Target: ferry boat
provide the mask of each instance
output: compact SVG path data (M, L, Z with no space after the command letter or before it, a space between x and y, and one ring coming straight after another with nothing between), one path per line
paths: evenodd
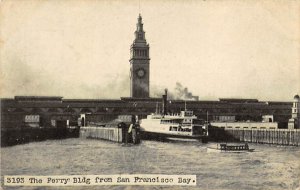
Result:
M144 138L166 138L171 137L169 138L192 139L196 139L201 140L204 142L206 141L208 136L207 124L203 119L198 119L193 113L193 111L184 110L179 113L181 114L159 114L155 113L148 115L146 119L142 119L140 122L140 130Z
M180 114L167 114L167 88L165 91L165 95L162 96L162 113L159 113L156 108L156 112L146 116L147 118L140 120L140 130L142 138L147 139L151 138L158 139L174 138L185 139L195 139L202 140L202 142L207 142L208 132L208 123L201 119L198 119L193 113L193 111L186 110L186 103L185 106L185 110L180 112Z
M212 147L207 147L207 152L232 152L236 153L247 152L252 152L256 149L250 149L247 143L246 143L243 145L228 145L225 143L221 144L218 144L216 148Z

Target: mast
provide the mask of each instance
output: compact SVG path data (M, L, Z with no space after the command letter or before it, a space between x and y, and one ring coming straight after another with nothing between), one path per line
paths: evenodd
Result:
M206 121L208 124L208 112L207 110L207 116Z

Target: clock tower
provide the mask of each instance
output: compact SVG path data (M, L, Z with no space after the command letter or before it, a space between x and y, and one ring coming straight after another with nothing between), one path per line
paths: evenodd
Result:
M145 37L145 33L143 29L142 17L139 13L138 22L136 26L135 37L135 38L130 48L130 93L131 97L136 98L148 98L149 96L149 74L150 76L149 63L150 60L149 55L149 44L147 44Z

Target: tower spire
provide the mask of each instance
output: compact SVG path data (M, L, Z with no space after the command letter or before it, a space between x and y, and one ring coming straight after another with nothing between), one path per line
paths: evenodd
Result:
M139 14L138 19L137 26L136 24L135 38L135 42L142 42L146 43L145 37L145 33L143 29L142 17L141 14Z

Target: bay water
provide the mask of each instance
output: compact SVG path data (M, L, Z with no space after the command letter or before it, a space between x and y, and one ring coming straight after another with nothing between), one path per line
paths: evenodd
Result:
M87 139L73 138L75 139L49 140L41 142L35 142L14 146L1 148L1 181L3 185L3 175L101 175L124 174L158 174L181 175L197 175L197 186L110 186L52 187L48 186L44 187L14 187L2 186L3 189L119 189L196 189L211 190L235 189L256 190L261 189L270 190L283 189L300 190L300 147L294 147L259 144L249 144L249 148L254 148L255 152L235 153L208 153L206 147L216 146L216 143L212 143L204 144L200 142L180 142L174 141L170 142L148 141L144 140L138 145L126 146L108 141Z

